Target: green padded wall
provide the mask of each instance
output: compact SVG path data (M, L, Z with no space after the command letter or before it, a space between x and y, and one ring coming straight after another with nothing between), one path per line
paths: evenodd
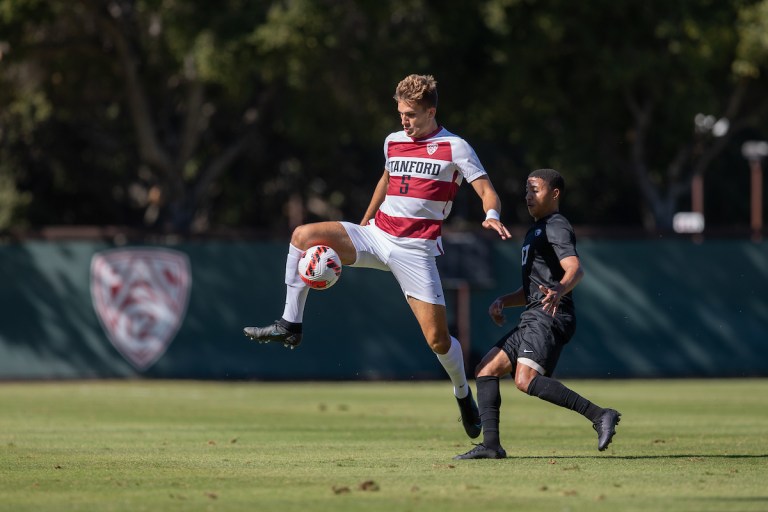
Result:
M293 352L280 346L253 344L241 335L242 326L265 324L280 316L284 299L283 273L287 242L188 242L166 247L187 255L191 270L191 290L183 321L164 354L147 368L137 368L113 346L94 308L90 288L92 255L116 248L108 244L88 241L56 242L31 241L0 246L0 379L83 378L121 378L132 377L222 379L443 379L442 369L427 347L395 281L386 271L345 268L338 284L328 291L310 291L306 309L304 344ZM579 325L576 335L564 351L557 373L559 377L627 378L631 377L768 376L768 244L716 239L699 244L678 240L580 241L579 250L587 275L575 291ZM488 320L487 305L497 296L519 286L519 239L489 244L490 279L472 289L470 296L471 367L505 331ZM450 317L455 324L457 294L448 290ZM518 312L507 314L512 328Z

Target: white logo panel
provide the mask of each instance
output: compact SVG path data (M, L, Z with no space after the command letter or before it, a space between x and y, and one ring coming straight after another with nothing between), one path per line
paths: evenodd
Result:
M144 248L111 250L94 254L91 263L91 292L94 309L109 339L116 349L138 370L145 370L155 363L165 352L178 331L185 316L191 285L191 275L189 261L185 254L167 249Z

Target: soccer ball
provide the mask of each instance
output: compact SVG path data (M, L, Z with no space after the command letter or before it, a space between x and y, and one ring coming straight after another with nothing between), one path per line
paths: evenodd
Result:
M317 245L310 248L303 252L299 261L297 269L299 275L303 282L313 289L322 290L327 289L334 285L338 279L342 270L342 266L340 258L334 249L327 246Z

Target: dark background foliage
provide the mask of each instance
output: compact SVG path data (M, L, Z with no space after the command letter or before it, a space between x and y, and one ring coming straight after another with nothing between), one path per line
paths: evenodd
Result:
M18 232L49 225L116 225L157 232L201 233L248 228L267 234L284 234L296 223L326 219L359 219L382 171L384 136L400 128L392 96L396 83L409 73L433 73L440 85L439 122L473 144L503 199L507 223L528 221L521 199L526 173L537 167L554 167L564 172L569 184L565 208L574 223L661 232L669 230L674 212L689 210L692 178L704 177L706 226L734 230L749 224L749 171L740 149L743 141L767 138L768 1L658 0L635 2L542 0L422 1L287 0L270 2L137 0L0 0L0 230ZM478 200L464 187L449 222L454 227L471 225L482 218Z

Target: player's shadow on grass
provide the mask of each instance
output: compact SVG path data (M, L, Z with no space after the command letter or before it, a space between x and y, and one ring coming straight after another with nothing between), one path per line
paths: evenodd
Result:
M548 460L587 459L608 458L612 459L633 460L658 459L709 459L713 458L732 459L757 459L764 458L768 459L768 454L680 454L658 455L616 455L606 454L604 455L580 455L568 456L564 455L542 456L520 456L508 455L507 458L512 459Z

